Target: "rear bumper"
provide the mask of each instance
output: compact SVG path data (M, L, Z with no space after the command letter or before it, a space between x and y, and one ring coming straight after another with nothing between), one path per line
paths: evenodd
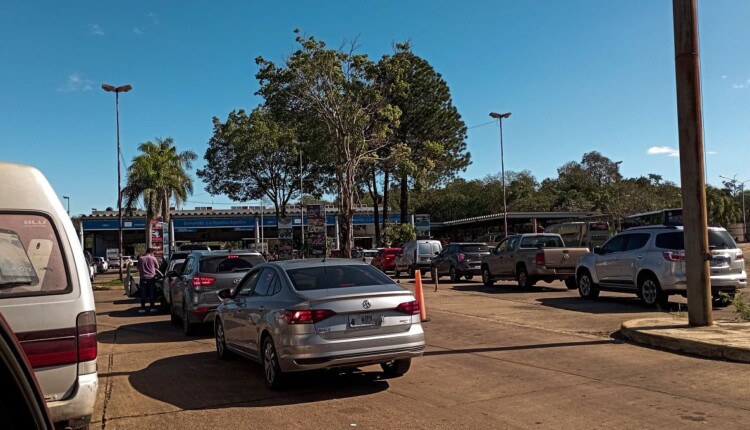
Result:
M740 274L734 274L719 276L711 276L711 289L712 295L716 295L720 292L733 293L739 290L747 287L747 277L745 271ZM682 293L686 292L686 277L684 276L672 276L662 280L661 287L663 291L671 293Z
M67 400L53 401L47 403L52 421L56 423L64 423L74 429L88 424L94 412L94 407L97 395L98 385L98 373L78 375L77 386L75 392Z
M213 323L216 314L217 304L199 304L188 308L187 310L188 318L188 322L192 324L198 324Z
M424 333L420 324L413 324L408 332L378 336L374 336L370 338L327 340L315 335L296 336L291 340L293 344L279 345L280 340L275 339L279 357L279 363L282 370L288 372L341 367L353 367L370 365L388 362L397 359L417 357L422 355L425 347L424 338Z

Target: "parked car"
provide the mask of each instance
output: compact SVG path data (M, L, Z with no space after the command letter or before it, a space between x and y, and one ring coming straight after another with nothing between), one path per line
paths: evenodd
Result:
M352 252L352 258L359 259L368 264L370 264L373 258L377 255L378 251L377 249L363 249Z
M103 257L94 257L94 262L96 266L97 270L97 273L105 273L108 271L109 265L107 260Z
M275 261L260 265L245 275L236 287L219 291L219 295L224 301L217 309L214 325L217 352L220 360L236 354L262 363L266 385L272 389L280 388L290 373L314 369L347 368L380 364L386 376L401 376L409 370L412 358L422 356L425 345L420 316L420 305L413 294L370 265L348 259L308 260Z
M211 249L208 245L204 244L194 243L188 243L190 244L185 244L181 245L178 249L178 251L184 252L185 251L211 251Z
M231 251L197 251L191 252L184 263L181 271L170 289L171 319L175 324L181 321L185 335L189 336L194 334L200 324L213 322L216 309L221 301L215 292L223 289L234 287L240 281L247 271L257 265L266 262L261 254L253 250Z
M161 293L164 299L163 305L167 308L171 307L171 288L181 271L185 261L190 252L175 252L170 257L163 272L165 277L162 279Z
M436 256L432 259L432 270L434 274L436 270L437 277L449 275L451 282L458 282L462 276L467 279L472 279L474 275L481 275L481 270L482 258L491 253L488 245L484 243L478 243L468 242L466 243L452 243L448 245Z
M395 260L396 256L401 250L401 248L384 248L379 250L375 257L374 257L370 263L373 267L377 268L385 273L385 272L389 271L394 270L395 264Z
M76 231L58 196L42 174L33 167L8 163L0 163L0 241L0 311L16 335L33 369L45 399L53 422L60 427L78 428L88 425L92 416L98 388L97 363L96 314L88 264Z
M576 261L590 250L585 247L566 247L560 235L548 233L538 234L521 234L509 236L501 241L492 252L482 258L481 268L482 280L486 286L492 286L496 280L516 280L519 286L525 288L533 286L538 281L552 282L556 280L563 280L567 288L576 289L575 276Z
M95 277L98 272L97 266L94 260L94 259L89 251L84 251L84 257L86 261L88 268L89 277L91 282L93 282Z
M0 313L0 381L3 381L3 405L0 409L0 419L7 428L19 429L53 430L54 427L41 390L22 349L10 327Z
M108 263L109 267L115 268L119 268L121 263L123 268L131 267L135 265L136 261L130 256L123 256L122 259L115 258L113 259L109 258Z
M440 241L436 240L415 240L405 243L400 252L395 259L395 266L394 270L396 278L400 277L401 273L406 272L409 277L413 277L417 269L423 275L431 269L432 260L436 254L442 251L442 246Z
M584 298L595 299L601 291L631 292L637 295L649 306L664 305L668 302L668 295L675 294L686 295L684 231L682 226L651 226L630 228L613 237L601 247L596 247L593 252L582 257L579 261L576 270L579 294ZM711 252L710 273L712 295L718 301L720 291L734 295L738 289L746 288L747 282L744 255L728 232L721 227L710 227L707 232Z

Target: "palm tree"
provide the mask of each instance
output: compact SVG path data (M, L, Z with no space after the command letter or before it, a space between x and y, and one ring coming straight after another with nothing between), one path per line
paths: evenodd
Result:
M194 152L189 150L178 153L172 137L164 139L156 138L154 142L148 141L140 144L138 150L142 153L134 157L131 164L128 168L127 183L123 191L126 209L132 211L138 201L142 200L146 213L146 241L147 247L152 247L151 222L154 217L162 216L164 222L168 223L170 214L170 202L174 201L176 206L185 201L193 191L193 183L186 170L192 169L192 161L196 160L197 156Z

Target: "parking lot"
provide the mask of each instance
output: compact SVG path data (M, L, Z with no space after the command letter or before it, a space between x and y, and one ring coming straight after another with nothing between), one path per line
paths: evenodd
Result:
M213 336L208 329L197 337L187 339L165 314L137 314L138 303L116 290L96 292L99 339L99 365L100 387L92 428L266 428L270 427L305 428L313 424L321 428L604 428L748 428L750 366L700 359L630 345L612 337L623 320L654 315L634 297L605 293L596 303L583 300L560 284L545 284L524 290L505 282L489 288L474 280L453 284L442 283L436 293L428 283L425 292L429 322L424 323L428 348L424 357L415 360L409 373L400 379L382 379L378 366L347 374L328 373L301 375L285 392L270 392L264 385L260 366L242 359L221 363L215 356ZM716 318L731 317L729 310L717 310ZM676 318L685 308L675 305L672 310ZM401 279L402 284L412 288L412 280Z

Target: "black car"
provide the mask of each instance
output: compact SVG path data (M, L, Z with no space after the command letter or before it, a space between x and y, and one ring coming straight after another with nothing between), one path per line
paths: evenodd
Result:
M473 275L481 275L481 261L483 256L490 254L489 246L484 243L451 243L444 248L440 253L433 258L432 263L432 271L437 270L437 277L448 275L452 282L458 282L463 275L467 279L472 279Z
M200 324L213 322L216 309L221 302L216 292L223 289L233 288L251 268L266 261L261 254L253 250L239 250L235 251L224 250L220 251L196 251L189 254L170 289L171 319L173 323L178 323L181 319L185 335L193 335Z

